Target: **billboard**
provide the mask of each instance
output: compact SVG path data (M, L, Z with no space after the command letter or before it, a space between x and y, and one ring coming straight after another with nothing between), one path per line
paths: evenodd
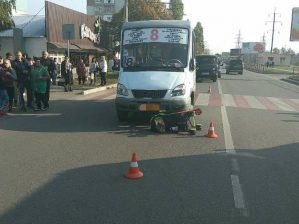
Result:
M240 56L242 52L242 49L231 49L230 52L230 56Z
M292 15L292 19L291 32L290 41L299 41L299 7L295 8L293 8Z
M265 47L266 43L264 42L247 42L242 44L242 53L245 54L254 54L263 53L265 51Z

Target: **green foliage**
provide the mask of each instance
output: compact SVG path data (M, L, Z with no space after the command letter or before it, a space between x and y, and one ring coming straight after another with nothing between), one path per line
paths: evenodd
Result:
M169 6L171 13L172 11L173 19L176 20L182 20L184 13L184 6L182 2L182 0L170 0L170 6Z
M11 29L14 25L14 23L12 19L12 9L15 9L16 5L16 0L0 0L0 32L4 31L8 29Z
M159 0L149 0L151 1L143 0L139 0L138 2L130 1L128 2L129 15L128 17L130 22L132 21L155 20L172 20L173 18L171 12L168 8L167 10L166 4L163 3ZM115 40L120 40L121 34L121 28L123 23L124 15L124 9L121 9L118 13L114 14L112 20L110 24L110 31L115 38Z
M275 48L273 49L273 53L280 54L292 55L296 55L296 53L293 49L289 48L287 49L284 47L280 48L282 49Z
M204 53L204 39L203 30L202 26L200 22L198 22L195 27L194 29L195 39L196 37L195 42L196 42L195 45L196 55L199 55Z
M280 49L276 48L274 48L273 51L273 53L280 54L281 53Z

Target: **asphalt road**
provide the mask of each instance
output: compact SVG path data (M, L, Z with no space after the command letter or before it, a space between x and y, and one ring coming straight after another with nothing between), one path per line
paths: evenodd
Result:
M299 162L298 124L299 120L299 87L279 80L280 76L263 75L245 71L243 75L223 75L219 82L215 83L205 80L197 85L198 97L196 103L204 112L196 120L203 125L203 129L194 136L182 133L178 134L156 134L149 131L149 120L148 116L132 117L125 123L118 122L114 105L115 89L87 96L78 95L78 92L66 93L56 90L52 92L50 109L40 113L31 112L23 113L15 109L15 113L0 119L0 224L57 223L201 223L298 223L299 217ZM132 152L136 152L140 170L145 173L143 179L131 180L124 178L124 173L129 169ZM204 138L211 119L214 123L217 139ZM206 94L209 86L212 87L213 94Z

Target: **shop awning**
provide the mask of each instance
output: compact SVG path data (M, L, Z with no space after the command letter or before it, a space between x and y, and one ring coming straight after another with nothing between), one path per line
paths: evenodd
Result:
M108 53L109 51L108 49L100 47L98 47L87 45L71 44L75 46L76 46L81 49L84 50L88 50L97 51L99 53Z
M89 45L88 45L70 44L70 50L75 50L88 51L92 51L98 53L106 53L111 52L108 49L100 47L97 47ZM67 43L55 42L47 42L55 48L60 49L67 49Z
M47 42L50 44L54 46L54 48L61 49L67 49L67 43L53 42ZM71 44L70 45L70 49L73 50L79 50L81 49L76 46Z

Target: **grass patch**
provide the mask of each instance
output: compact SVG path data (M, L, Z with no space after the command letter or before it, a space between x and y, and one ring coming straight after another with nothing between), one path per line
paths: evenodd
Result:
M292 72L293 72L294 67L295 69L295 73L297 71L298 73L298 67L290 66L292 67L282 66L278 66L274 68L284 70L288 70Z
M245 65L245 69L255 72L259 73L268 74L292 74L293 72L293 70L288 70L290 71L285 70L285 71L280 70L275 67L276 68L268 67L269 68L265 67L263 68L254 66L252 65Z
M288 78L294 80L299 81L299 76L291 76Z

